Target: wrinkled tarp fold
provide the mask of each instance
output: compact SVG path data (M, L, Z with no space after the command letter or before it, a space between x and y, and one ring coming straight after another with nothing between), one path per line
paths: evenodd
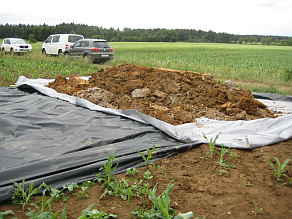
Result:
M241 149L249 149L272 144L292 138L292 113L275 119L269 118L250 121L219 121L202 118L198 119L197 122L175 126L140 113L135 110L114 110L95 105L86 100L59 93L43 85L53 80L37 79L28 79L24 77L20 77L17 83L18 88L0 87L0 201L11 198L13 186L11 180L19 183L26 177L27 186L32 179L37 187L43 182L54 187L60 187L74 182L78 183L94 179L96 174L112 151L120 160L116 173L124 172L128 167L137 167L143 160L136 150L145 151L147 146L151 149L154 144L156 148L155 160L171 156L190 148L207 142L203 137L203 132L209 139L220 133L216 146L224 146ZM276 102L280 101L291 105L291 96L262 94L263 99ZM261 99L261 94L255 93L256 98Z

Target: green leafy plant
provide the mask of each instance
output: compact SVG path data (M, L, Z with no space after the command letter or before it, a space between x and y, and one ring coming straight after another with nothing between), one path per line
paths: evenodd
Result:
M56 200L61 200L65 202L66 201L69 199L69 195L64 193L63 191L65 190L64 187L60 190L56 188L52 188L52 186L49 186L44 183L43 184L43 185L46 189L43 190L42 193L44 196L47 192L49 193L51 197L55 197Z
M233 168L236 166L233 166L225 160L223 158L224 155L229 152L230 148L225 148L223 144L222 143L222 147L218 150L220 150L220 154L218 151L217 153L219 154L219 158L217 162L220 166L229 168Z
M32 180L31 182L28 189L25 189L24 182L25 184L25 177L22 182L22 185L21 185L16 182L11 181L13 180L9 180L12 182L18 187L17 194L18 196L20 191L22 195L21 200L18 199L20 198L16 198L13 200L19 200L19 201L19 205L20 203L22 206L22 211L24 211L24 207L27 206L27 205L32 197L33 197L43 185L41 184L38 188L34 188L34 183ZM14 194L13 195L14 197Z
M0 213L0 219L4 219L7 217L5 216L11 215L15 215L13 211L11 210L7 210L9 211L1 212Z
M161 174L163 174L161 175L165 178L167 178L167 176L165 172L163 171L162 166L163 165L158 165L158 171L157 172Z
M205 154L204 158L205 160L207 155L209 152L211 156L211 160L213 156L213 152L215 152L214 147L215 149L216 140L218 139L219 135L220 134L223 132L219 132L213 140L213 137L211 137L210 142L208 140L205 134L203 132L203 137L205 138L209 145L209 149L208 150Z
M224 170L219 170L220 174L221 175L222 175L228 171Z
M254 205L255 209L254 214L254 218L256 218L256 216L261 210L262 212L262 208L261 207L258 211L257 209L257 205L255 201L254 200Z
M292 186L292 177L287 176L286 174L281 174L284 176L288 178L289 182L290 183L283 183L280 185L285 185Z
M126 172L126 175L130 175L134 176L140 171L135 168L130 169L132 168L128 168Z
M148 170L149 166L149 165L153 165L155 168L155 164L153 163L149 163L149 161L152 157L152 154L155 150L155 145L152 146L154 147L150 150L147 145L147 148L146 146L147 153L147 157L145 157L144 153L140 152L137 148L136 150L142 157L146 164L146 167Z
M84 192L89 188L87 186L83 186L82 188L81 186L81 191L80 191L77 193L72 193L72 194L77 196L77 200L79 200L83 198L88 198L89 195Z
M107 215L105 212L101 211L101 212L95 209L91 210L94 205L99 205L95 203L93 204L89 204L87 208L82 211L81 216L78 217L78 219L91 219L89 218L97 219L101 219L114 218L118 218L118 216L113 214L111 214Z
M113 152L107 157L108 162L105 162L101 168L100 167L99 171L103 171L105 173L97 174L97 178L96 180L100 182L103 181L104 181L104 185L105 184L109 187L110 182L114 179L114 172L119 163L120 159L118 161L116 165L116 166L113 167L113 162L116 156L117 155L112 155L115 153Z
M143 173L143 179L147 181L148 181L153 178L153 177L150 171L149 170Z
M277 157L274 157L275 161L276 159L277 165L277 169L274 165L271 160L267 158L268 161L270 165L273 169L272 171L273 175L273 177L276 177L277 181L281 181L283 179L280 179L283 174L285 170L284 169L287 164L288 164L291 159L289 158L286 159L283 163L284 164L281 164Z
M51 209L51 207L50 202L55 198L53 197L47 200L45 195L43 195L42 198L42 204L40 208L36 203L32 203L31 205L33 205L38 211L39 212L32 211L29 209L31 211L25 214L31 218L29 219L54 219L57 217L58 213L58 212L53 213ZM65 207L62 211L61 216L62 219L65 219ZM49 212L45 211L44 211L46 206L49 206Z

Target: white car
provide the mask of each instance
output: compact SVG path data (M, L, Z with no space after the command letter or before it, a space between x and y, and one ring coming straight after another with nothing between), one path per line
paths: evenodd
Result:
M48 54L53 55L58 55L61 57L66 49L67 49L77 41L85 38L81 35L71 34L52 34L54 35L50 35L45 41L42 46L42 54L44 55Z
M14 53L18 53L31 52L32 48L32 46L28 43L23 40L24 39L16 38L5 38L2 43L1 49L4 54L7 53L11 53L11 55L14 55Z

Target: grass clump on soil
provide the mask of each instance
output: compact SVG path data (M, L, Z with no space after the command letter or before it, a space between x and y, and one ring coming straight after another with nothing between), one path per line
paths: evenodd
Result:
M283 175L287 177L285 174L282 174L286 171L284 169L287 164L288 164L291 159L289 158L288 158L281 164L277 157L274 157L275 161L276 159L277 164L277 168L276 168L271 160L267 158L268 161L270 165L273 169L272 171L273 175L277 180L278 181L282 181L281 176Z

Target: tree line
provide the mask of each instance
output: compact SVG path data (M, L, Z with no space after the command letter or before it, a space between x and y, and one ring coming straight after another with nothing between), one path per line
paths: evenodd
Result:
M274 36L252 35L236 35L223 32L217 33L211 30L207 31L191 29L162 29L158 28L154 29L138 29L124 28L123 30L112 28L104 28L100 26L91 26L83 24L67 23L62 23L54 26L50 26L46 24L38 25L29 25L21 24L17 25L8 23L5 25L0 24L0 38L15 37L29 40L44 41L50 34L67 33L81 34L86 38L94 38L98 37L103 38L110 42L154 42L204 42L227 43L238 43L240 44L245 43L256 44L260 42L265 45L269 45L273 43L280 45L287 45L292 46L292 38L285 36Z

